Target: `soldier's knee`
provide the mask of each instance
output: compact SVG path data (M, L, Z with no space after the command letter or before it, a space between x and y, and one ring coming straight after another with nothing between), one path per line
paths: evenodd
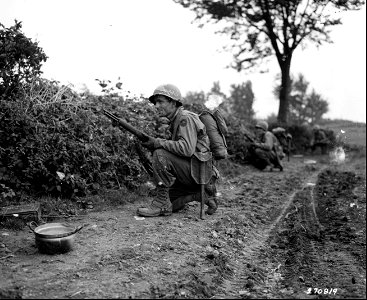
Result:
M168 151L164 149L160 148L159 149L155 149L153 153L153 158L160 156L167 156Z
M167 151L163 149L157 149L153 152L152 161L153 168L160 168L160 166L166 166L167 164Z
M263 150L259 148L256 148L255 150L255 154L257 155L261 155L260 156L263 154Z

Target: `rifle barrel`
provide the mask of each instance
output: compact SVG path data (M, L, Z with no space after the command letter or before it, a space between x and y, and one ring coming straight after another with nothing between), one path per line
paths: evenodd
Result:
M117 117L117 116L104 109L103 108L103 112L106 116L115 121L119 124L119 126L123 128L131 133L136 136L140 141L144 142L148 141L149 137L149 136L144 133L128 123L122 119Z

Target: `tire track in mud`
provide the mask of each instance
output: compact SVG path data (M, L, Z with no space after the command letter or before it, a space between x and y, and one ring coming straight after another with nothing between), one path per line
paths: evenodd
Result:
M310 184L314 185L317 179L318 174L327 167L325 166L314 172L301 182L299 186L288 194L284 203L279 198L278 201L258 202L254 201L255 204L250 203L249 211L256 212L255 216L268 216L268 221L258 226L253 226L249 232L247 238L244 242L239 260L230 264L234 275L229 278L224 279L219 290L224 291L215 295L220 298L233 297L244 297L253 295L253 293L264 297L269 296L281 278L279 272L280 264L269 263L269 259L266 258L267 249L272 248L276 246L271 240L272 235L275 234L280 222L289 215L294 207L295 211L299 210L298 206L292 206L296 197L302 192L310 189L308 185ZM315 213L306 216L319 224ZM315 212L315 208L310 211ZM295 262L297 265L297 260L295 257ZM222 293L226 290L226 294ZM315 206L312 201L312 206Z
M282 286L295 293L325 298L345 297L360 298L365 298L365 267L361 267L357 260L351 253L364 251L363 246L352 247L353 234L347 224L347 215L341 214L342 204L349 203L348 198L343 196L350 194L347 188L348 178L345 178L348 173L333 173L329 171L326 175L320 172L323 177L319 177L316 188L314 186L299 192L294 203L300 208L293 213L290 220L285 220L284 226L288 232L287 250L283 254L284 262ZM319 190L315 196L315 188ZM333 234L337 231L338 235Z

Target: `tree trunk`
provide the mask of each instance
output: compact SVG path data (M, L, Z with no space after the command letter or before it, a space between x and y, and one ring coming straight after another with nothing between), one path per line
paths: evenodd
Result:
M279 125L286 124L287 124L288 120L289 104L289 100L290 78L290 73L291 59L292 57L293 56L289 55L283 60L278 59L279 64L281 69L281 85L279 99L280 100L279 107L278 115L277 119L279 123Z

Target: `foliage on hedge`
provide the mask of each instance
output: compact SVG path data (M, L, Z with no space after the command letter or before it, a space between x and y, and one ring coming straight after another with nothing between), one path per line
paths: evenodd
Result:
M56 195L65 197L82 196L88 193L98 192L101 188L117 188L124 185L130 188L136 188L143 180L145 172L136 155L135 145L136 141L130 134L113 126L110 120L105 117L101 111L103 107L113 112L152 136L158 136L151 124L157 123L152 106L140 99L125 99L121 97L89 95L82 97L67 87L58 84L44 79L36 79L29 84L25 85L15 100L1 100L0 105L0 182L3 186L2 190L9 195L9 189L16 191L25 191L31 193Z
M148 101L136 97L126 98L110 93L100 96L89 94L78 94L69 88L45 79L38 78L22 86L15 99L0 99L0 198L13 198L16 192L26 192L32 194L68 197L83 196L90 193L97 193L102 189L117 189L124 186L134 190L147 180L147 174L137 154L137 141L131 134L114 126L102 113L102 108L109 110L151 136L168 138L167 127L156 115L153 106ZM242 164L249 163L248 148L249 142L244 133L254 138L255 119L246 121L231 115L225 115L228 128L227 140L228 152L232 161ZM309 133L301 126L292 125L285 129L293 136L293 152L302 153L309 142ZM198 113L197 108L190 106L185 108ZM329 138L336 139L332 132L328 132ZM277 125L270 124L269 130Z

